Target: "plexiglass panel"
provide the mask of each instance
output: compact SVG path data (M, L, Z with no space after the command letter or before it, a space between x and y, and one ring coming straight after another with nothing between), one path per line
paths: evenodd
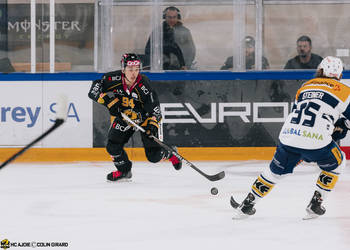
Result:
M135 6L114 5L112 8L112 25L111 36L112 46L111 50L113 57L112 65L110 65L112 69L120 68L120 64L121 56L126 52L138 54L141 57L144 67L149 67L150 63L150 57L146 55L145 50L146 43L151 31L151 26L152 6L147 5Z
M1 72L50 72L50 0L9 0L0 2L0 7L1 34L0 47ZM93 55L94 47L94 19L95 5L93 0L76 1L60 0L56 0L54 5L55 9L54 13L55 43L51 50L55 51L53 60L55 63L54 72L67 71L93 71L94 59ZM31 41L32 37L31 32L31 16L35 17L35 40L31 48ZM35 71L31 70L33 64L36 64Z
M308 52L310 48L312 53L321 57L332 56L340 56L345 65L345 68L349 68L350 61L349 58L349 47L350 35L347 31L349 26L349 19L350 5L349 1L265 1L264 22L264 40L266 47L266 54L269 56L272 69L283 69L289 60L296 57L294 61L290 62L287 68L315 68L320 59L316 56L312 55L312 60L308 62ZM303 36L308 36L312 43L312 47L309 47L309 42L305 41L299 42L299 54L297 50L297 40ZM309 40L305 37L301 40Z
M30 72L31 67L30 64L30 57L31 53L30 46L30 40L31 20L30 15L31 11L30 4L30 0L25 1L11 0L6 1L1 1L1 36L0 59L1 60L0 67L0 72Z
M95 8L94 1L89 0L81 1L75 0L71 1L65 0L56 0L54 13L55 17L55 51L54 55L55 67L55 72L68 71L79 72L94 71L93 65L94 37L94 16ZM45 66L50 60L50 36L49 29L46 29L43 33L43 45L41 58L38 58L38 62L41 61L45 62ZM42 6L44 22L49 23L50 21L50 6L46 0L46 4Z
M301 1L271 0L192 0L186 1L138 0L131 1L119 0L55 0L55 36L54 52L55 72L66 71L82 72L95 70L102 72L119 68L121 55L126 52L138 53L143 61L145 70L157 71L168 70L228 70L232 71L297 69L314 69L322 58L329 55L341 57L346 68L350 68L349 45L350 36L347 31L349 21L350 1L328 0ZM35 32L36 36L35 49L31 48L31 0L1 0L0 5L0 72L30 72L33 57L36 64L36 72L48 72L50 65L50 0L35 0ZM309 62L310 53L314 54Z
M98 48L98 71L112 70L119 67L120 56L126 52L133 52L140 55L144 64L144 69L153 71L166 70L226 70L243 71L247 69L256 69L254 52L256 45L262 44L262 39L256 42L256 2L242 0L213 2L209 1L176 1L170 2L166 1L122 1L102 0L99 5L99 15L105 18L99 17L100 42ZM268 66L264 61L263 67L265 70Z

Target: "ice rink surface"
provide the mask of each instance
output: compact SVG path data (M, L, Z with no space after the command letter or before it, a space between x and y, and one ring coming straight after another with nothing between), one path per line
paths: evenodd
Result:
M170 163L153 164L146 162L134 162L132 182L110 183L105 180L106 174L115 169L110 162L83 162L64 164L25 164L13 163L0 171L0 240L7 239L11 242L68 242L68 247L45 247L36 249L113 250L144 250L195 249L206 250L237 249L248 250L252 249L275 250L325 249L344 250L350 249L350 164L344 169L335 189L324 203L327 210L326 215L314 220L302 221L306 207L312 196L319 171L314 165L301 165L297 167L294 174L287 177L277 184L270 194L256 205L257 214L245 220L232 220L233 211L229 203L230 196L234 195L239 202L244 198L258 174L268 166L268 161L241 161L237 162L193 162L197 167L211 175L225 169L226 176L222 181L210 182L186 165L179 171L174 170ZM211 187L217 187L220 193L215 196L210 194ZM31 249L13 247L9 249Z

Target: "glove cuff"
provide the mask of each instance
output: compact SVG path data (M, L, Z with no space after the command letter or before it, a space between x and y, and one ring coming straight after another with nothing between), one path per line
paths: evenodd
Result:
M142 124L141 126L147 126L149 124L154 126L158 128L159 130L159 126L158 122L155 117L148 117Z

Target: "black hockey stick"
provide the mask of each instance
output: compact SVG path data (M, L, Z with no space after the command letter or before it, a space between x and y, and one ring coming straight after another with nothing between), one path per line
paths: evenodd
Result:
M171 147L166 144L160 140L156 137L152 135L150 136L148 136L152 139L162 147L164 148L173 154L179 159L186 162L187 166L188 165L199 173L206 178L211 181L217 181L224 178L225 176L225 172L223 171L218 173L214 175L209 175L205 173L199 169L193 164L189 161L183 157L178 153ZM143 133L146 133L145 129L138 125L133 121L126 115L123 113L121 113L122 117L129 123L135 127Z
M17 158L35 144L41 140L57 128L64 123L66 117L67 109L67 105L66 100L61 100L63 101L57 105L59 105L59 109L57 113L57 117L53 125L45 132L16 153L0 165L0 169L1 169ZM61 97L64 98L66 97Z

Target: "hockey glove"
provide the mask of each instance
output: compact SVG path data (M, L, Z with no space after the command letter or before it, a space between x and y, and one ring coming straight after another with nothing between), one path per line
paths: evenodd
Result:
M334 125L335 127L332 135L332 139L335 141L337 141L342 139L346 136L348 129L349 131L350 126L349 121L346 120L346 118L341 118L337 120L337 121Z
M98 100L99 96L102 92L103 84L102 80L94 80L92 84L88 94L88 97L93 100L96 101Z
M145 127L146 134L149 136L154 135L152 136L158 137L158 132L159 126L158 122L155 117L150 117L145 120L145 122L141 125Z
M109 92L105 93L101 93L97 101L99 103L107 107L111 115L115 116L120 112L119 109L119 104L120 106L119 100L115 95L113 92Z

